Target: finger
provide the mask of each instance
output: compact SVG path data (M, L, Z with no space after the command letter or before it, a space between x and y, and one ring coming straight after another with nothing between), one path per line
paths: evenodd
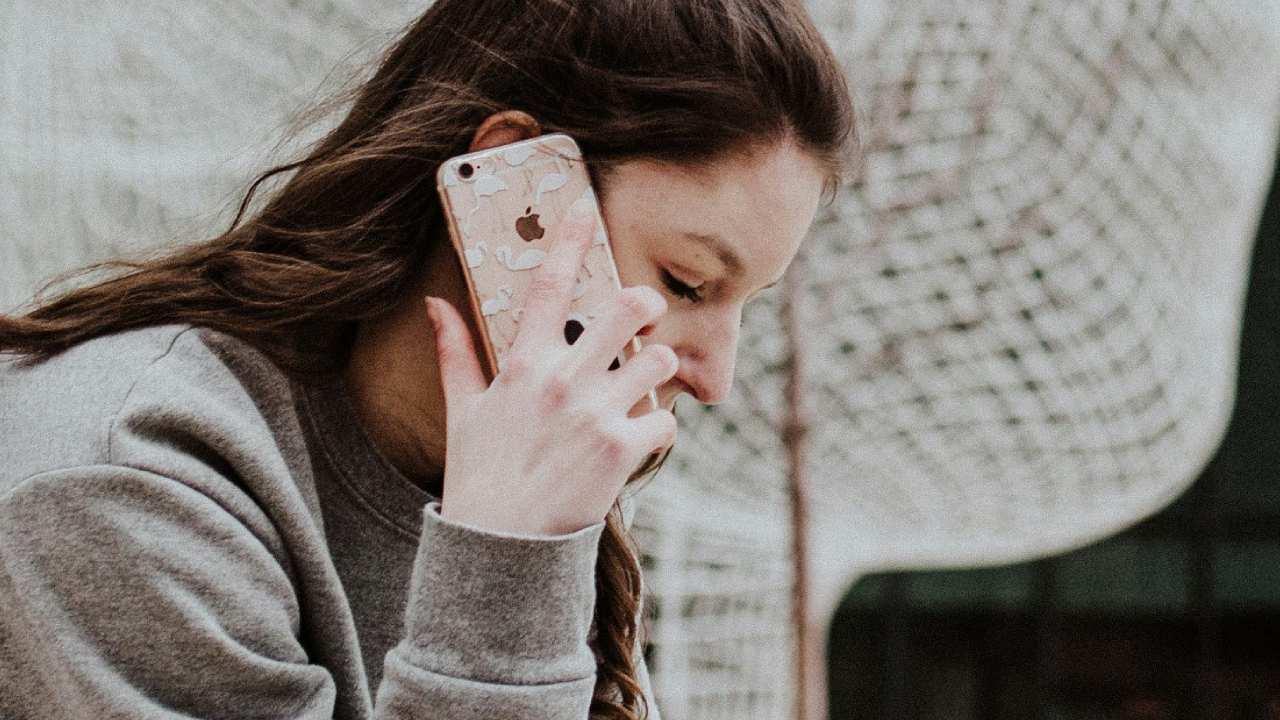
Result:
M553 338L564 343L564 327L572 301L572 291L585 254L590 245L595 228L595 216L590 210L574 207L566 217L551 230L554 235L549 251L542 264L535 269L526 292L518 330L510 352L525 352L529 346L544 343Z
M653 452L661 452L675 443L678 432L678 424L673 413L665 409L660 408L635 418L627 418L622 421L629 425L628 434L635 439L637 454L642 458Z
M620 354L622 350L644 326L655 323L668 309L668 303L658 291L647 285L635 285L621 289L607 305L605 312L589 324L574 345L580 355L572 361L593 369L610 365Z
M438 298L428 297L426 301L432 318L436 341L436 353L447 412L451 405L450 398L463 394L482 393L487 387L486 379L469 329L456 309L448 302Z
M636 404L638 400L672 377L679 370L679 361L677 355L669 345L661 344L652 344L646 346L617 370L608 373L609 390L612 403L629 409Z

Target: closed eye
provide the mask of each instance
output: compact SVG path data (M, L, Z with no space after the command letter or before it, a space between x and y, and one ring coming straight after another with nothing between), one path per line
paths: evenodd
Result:
M665 270L661 270L661 276L663 281L670 291L692 302L699 302L703 299L697 289L689 286L676 278Z

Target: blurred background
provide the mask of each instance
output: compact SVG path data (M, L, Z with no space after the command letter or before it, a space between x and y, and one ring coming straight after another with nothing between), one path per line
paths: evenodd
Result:
M1234 409L1224 439L1193 485L1170 505L1112 537L1063 554L993 568L874 573L861 579L843 599L830 629L831 718L1074 718L1275 720L1280 713L1280 459L1280 179L1273 180L1252 254Z
M1280 124L1280 3L1275 0L916 0L809 0L808 8L847 69L860 119L862 162L855 179L821 215L784 285L747 308L734 395L718 407L680 406L681 440L666 467L627 507L645 566L647 654L663 718L1280 718L1276 614L1280 605L1280 490L1276 489L1277 214L1272 186ZM208 237L226 228L250 179L338 121L293 125L303 109L371 71L372 58L426 5L398 0L317 0L308 4L204 0L177 5L129 0L97 4L0 0L0 312L19 310L53 274L116 254Z

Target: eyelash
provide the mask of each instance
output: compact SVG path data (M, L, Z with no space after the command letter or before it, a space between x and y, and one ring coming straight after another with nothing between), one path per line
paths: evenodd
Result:
M661 273L664 283L670 291L692 302L699 302L703 299L696 289L681 282L664 269Z
M697 290L681 282L664 269L661 273L663 281L670 291L692 302L700 302L702 299ZM740 327L745 326L745 317L740 319Z

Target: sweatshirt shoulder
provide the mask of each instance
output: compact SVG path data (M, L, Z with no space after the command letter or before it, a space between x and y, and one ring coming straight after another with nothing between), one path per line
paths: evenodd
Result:
M130 330L89 339L38 365L21 369L7 356L0 356L0 492L26 477L49 470L80 465L125 464L163 473L172 456L209 450L216 454L271 439L262 415L264 406L284 402L289 393L286 377L257 350L237 339L204 327L175 323Z
M82 342L35 366L19 367L11 355L0 356L0 459L1 486L40 472L63 467L107 463L110 425L131 389L150 366L168 354L179 337L194 329L189 325L168 324L137 329L96 337Z

